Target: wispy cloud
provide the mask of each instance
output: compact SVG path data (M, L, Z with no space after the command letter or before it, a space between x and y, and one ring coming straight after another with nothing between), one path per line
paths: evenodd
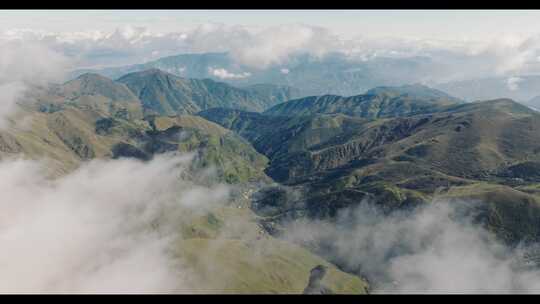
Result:
M223 68L213 68L209 67L209 73L214 76L221 79L241 79L249 77L252 74L248 72L236 73L232 73Z
M116 66L153 60L160 56L167 56L183 53L228 52L232 60L238 65L257 70L286 64L298 54L310 54L317 58L335 52L344 54L352 60L364 61L379 57L401 57L424 56L432 59L432 74L430 78L440 82L490 76L506 76L535 73L540 73L540 36L501 35L496 39L486 42L437 40L429 39L379 38L358 37L354 39L344 39L322 27L297 24L293 24L261 28L211 23L199 24L201 25L175 29L168 33L153 32L143 27L125 26L111 32L98 31L56 32L28 29L17 29L5 30L0 33L0 41L38 42L42 45L73 60L79 67ZM232 77L231 70L227 74L222 71L217 74L224 77Z
M518 77L509 77L507 80L507 85L509 90L514 91L519 89L519 83L523 81L523 79Z
M28 86L43 85L60 81L64 78L64 74L70 66L70 60L63 54L50 49L45 43L37 41L15 40L0 40L0 128L5 127L6 123L6 118L18 109L17 102L24 102L23 96Z

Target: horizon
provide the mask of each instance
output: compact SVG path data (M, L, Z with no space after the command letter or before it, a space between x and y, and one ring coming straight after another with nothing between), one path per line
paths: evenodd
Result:
M377 57L404 57L425 56L448 61L468 59L480 65L479 69L489 69L498 74L540 74L540 29L540 10L476 10L472 11L452 10L310 10L139 10L7 10L0 12L0 43L35 43L46 47L68 58L73 69L114 67L148 62L156 59L180 54L201 53L230 53L239 64L261 68L284 63L292 56L303 53L319 56L334 52L364 60Z

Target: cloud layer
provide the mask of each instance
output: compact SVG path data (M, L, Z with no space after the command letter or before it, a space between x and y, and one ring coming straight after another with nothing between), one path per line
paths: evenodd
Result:
M348 268L366 275L374 281L374 293L492 293L540 292L540 271L528 267L522 258L525 248L511 250L495 240L492 235L473 222L470 215L463 210L476 202L450 203L440 201L410 213L406 212L387 215L382 213L371 204L364 202L357 208L345 210L338 216L337 222L313 221L292 224L286 229L285 238L296 242L325 244L324 256L328 256Z
M62 54L51 49L45 43L37 41L15 40L0 40L0 128L6 127L6 118L17 110L17 103L26 101L21 98L30 86L45 86L52 82L58 82L64 80L64 75L70 67L71 63L70 59Z
M179 234L174 230L181 218L181 210L202 211L226 200L228 196L228 189L221 186L210 188L195 185L180 176L189 164L190 157L165 155L146 163L133 160L94 160L72 173L57 180L48 180L42 163L23 160L5 160L0 163L0 186L3 196L0 206L0 245L3 249L0 253L0 293L40 293L44 292L95 293L153 293L182 291L189 272L170 256L169 252Z
M152 32L142 27L126 26L110 33L98 31L76 32L47 32L29 29L13 29L0 32L0 41L38 42L72 59L80 67L118 66L133 63L140 63L166 56L184 53L227 52L236 63L253 69L263 69L277 65L284 65L296 55L308 53L317 58L333 52L342 53L355 60L370 60L377 57L397 57L428 56L436 63L433 67L434 76L446 80L463 79L477 77L540 73L540 35L532 36L505 35L489 42L428 40L422 39L385 38L369 38L362 37L346 40L321 27L297 24L283 25L259 29L236 25L215 24L209 23L191 27L173 29L167 33Z

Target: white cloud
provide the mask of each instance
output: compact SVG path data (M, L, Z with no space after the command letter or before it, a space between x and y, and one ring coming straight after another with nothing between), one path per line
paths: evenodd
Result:
M468 40L454 41L428 39L380 38L357 37L353 39L345 40L325 28L299 24L291 24L262 28L210 23L206 23L193 27L178 28L166 33L152 32L142 27L125 26L112 32L94 31L80 32L47 32L42 30L24 29L11 29L0 32L0 41L38 42L43 45L74 60L79 67L93 67L116 66L140 62L156 58L156 49L161 57L185 53L227 52L237 65L255 69L263 69L275 65L286 64L297 54L310 54L317 58L333 52L345 54L352 60L367 61L380 57L400 57L425 56L432 59L432 81L439 82L468 79L478 77L507 76L531 73L540 73L540 35L532 36L516 36L504 35L488 42L477 42ZM220 75L231 76L229 67L229 74L217 72Z
M509 90L514 91L518 90L519 88L519 83L523 81L523 79L518 77L509 77L506 82Z
M46 43L40 43L22 40L10 41L0 40L0 83L4 83L18 81L27 83L44 84L48 82L53 82L62 79L63 74L69 66L69 61L61 54L47 47Z
M138 63L144 58L152 58L152 53L159 49L160 57L182 53L221 52L229 52L237 63L253 67L264 68L270 65L286 61L290 55L301 52L307 52L319 56L331 51L339 50L342 46L342 41L328 31L322 28L303 25L286 25L261 29L255 29L242 26L205 23L195 27L181 29L167 33L155 33L141 27L124 26L111 33L99 31L77 32L48 32L40 30L24 29L11 29L0 32L0 40L38 41L77 60L78 66L106 66Z
M162 155L146 163L129 159L113 160L94 160L84 165L76 171L56 180L48 180L42 163L23 160L3 160L0 164L0 190L4 194L0 204L0 293L110 293L145 293L178 292L186 289L185 281L190 275L190 270L180 266L180 262L170 255L170 250L179 244L177 226L186 210L201 211L224 202L228 197L228 188L218 185L210 187L196 185L182 177L182 171L189 167L190 157Z
M330 222L317 220L291 224L285 228L285 239L301 242L323 242L325 250L323 255L331 257L349 269L360 272L372 280L375 293L482 293L491 292L498 293L523 292L536 293L540 292L540 271L526 267L522 259L524 253L527 248L510 249L495 240L491 234L472 220L471 215L463 211L480 202L454 202L436 201L412 212L398 212L388 215L363 201L358 207L341 211L336 221Z
M504 35L484 45L476 51L475 57L490 59L494 67L495 75L521 74L536 73L540 72L540 65L536 59L540 54L540 35L531 36L525 37Z
M21 97L26 89L25 85L20 82L9 82L4 84L0 84L0 129L7 126L7 120L11 115L17 111L17 102L19 102Z
M247 72L237 73L232 73L222 68L211 68L211 67L208 69L210 74L221 79L242 79L251 76L251 73Z
M70 64L69 60L61 54L50 49L40 42L19 40L0 40L0 129L6 126L6 119L18 109L17 103L28 101L23 98L28 86L40 86L62 80Z
M283 69L280 69L280 72L283 74L288 74L290 72L289 69L285 68L281 68Z
M341 40L324 28L301 25L286 25L276 27L268 28L247 37L248 41L234 41L230 51L232 56L239 62L243 64L258 68L265 68L272 64L280 64L286 62L290 55L303 52L312 54L316 56L321 56L327 53L331 50L338 51L343 47Z

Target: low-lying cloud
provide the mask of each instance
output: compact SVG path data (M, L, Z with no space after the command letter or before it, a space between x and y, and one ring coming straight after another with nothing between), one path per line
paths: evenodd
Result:
M148 162L129 159L109 160L95 160L83 165L74 172L55 180L48 179L43 162L24 160L3 160L0 164L0 190L4 194L0 204L0 293L148 293L181 292L186 290L185 281L190 278L189 270L181 267L181 263L171 257L170 251L178 244L177 224L182 218L182 211L201 212L228 199L228 187L216 185L211 187L197 185L182 177L191 160L189 156L161 155Z
M253 28L245 26L210 23L204 23L197 26L173 29L169 32L152 32L143 27L126 26L111 32L96 31L76 32L47 32L29 29L11 29L0 32L0 41L28 43L39 43L75 62L78 68L93 67L117 66L151 61L161 57L187 53L228 52L235 64L257 70L286 64L294 59L296 55L309 54L318 59L330 53L339 53L361 62L369 61L381 57L426 57L432 60L430 71L426 76L426 81L441 82L464 80L481 77L508 76L540 73L540 51L539 36L518 36L504 35L490 41L480 42L466 40L460 41L450 41L427 39L377 38L357 37L353 39L345 39L322 27L300 24L288 24L263 28Z
M178 255L172 253L182 245L178 224L189 220L185 214L205 214L214 207L223 206L230 199L230 187L218 184L195 182L189 170L193 158L189 155L164 154L146 162L130 159L92 160L73 172L57 179L49 179L45 162L6 158L0 162L0 190L4 196L0 204L0 293L165 293L204 290L204 286L194 289L195 270L186 266ZM356 208L342 210L335 221L301 220L286 225L283 239L293 242L324 245L318 250L321 254L348 270L367 276L371 281L373 293L473 293L540 292L540 272L526 263L523 257L529 248L510 249L497 241L493 235L474 222L468 208L476 202L455 202L435 201L414 211L397 211L388 215L365 201ZM221 272L219 263L214 264L211 253L202 251L196 254L208 258L207 266ZM217 239L211 250L223 250ZM233 227L236 232L246 227Z
M518 90L519 88L519 83L523 81L523 79L518 77L509 77L507 80L507 85L509 90L514 91Z
M7 40L0 40L0 128L5 127L7 123L6 119L18 109L17 104L24 101L25 93L30 87L41 86L45 86L55 82L61 81L71 64L69 59L62 54L52 50L43 43L34 41Z
M242 79L251 76L251 73L247 72L237 73L232 73L223 68L209 68L209 73L214 76L221 79Z
M494 239L493 235L472 221L472 217L463 212L465 204L469 206L475 202L451 203L439 201L413 212L397 212L390 215L385 215L372 205L364 202L357 208L341 211L335 224L325 221L308 221L293 223L286 228L284 238L294 242L323 245L323 254L348 269L366 275L372 282L374 293L515 293L523 292L536 293L540 292L540 271L527 266L523 259L524 248L511 250Z

